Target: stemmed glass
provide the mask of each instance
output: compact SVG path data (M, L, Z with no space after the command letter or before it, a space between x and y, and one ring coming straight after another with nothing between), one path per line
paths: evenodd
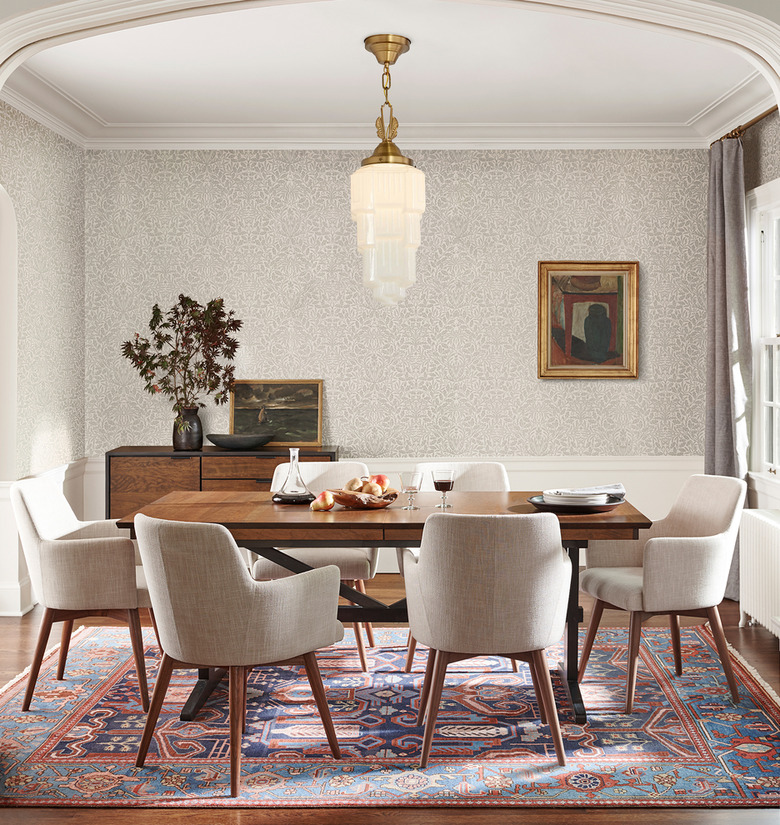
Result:
M408 504L400 509L407 510L416 510L420 508L414 505L414 495L419 492L422 479L422 473L418 471L409 471L400 473L402 493L408 494Z
M443 510L452 506L446 502L446 493L452 490L454 485L454 470L434 469L432 474L434 489L442 493L442 502L435 507Z

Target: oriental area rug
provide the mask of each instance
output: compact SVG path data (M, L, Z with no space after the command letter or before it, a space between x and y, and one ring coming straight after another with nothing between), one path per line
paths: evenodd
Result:
M428 769L417 768L423 730L415 725L426 650L417 655L414 673L403 673L406 630L375 628L377 646L369 651L370 673L361 672L349 630L342 643L317 654L343 757L337 762L330 754L305 675L293 667L256 669L250 678L240 797L229 797L227 686L223 681L193 723L177 718L194 680L194 673L175 671L144 769L133 766L144 722L126 628L87 628L74 635L64 681L57 681L54 650L45 659L29 713L19 711L27 676L19 676L0 693L0 806L205 807L495 806L500 807L768 807L780 805L780 709L777 698L736 655L733 662L742 700L734 706L707 628L683 628L684 676L675 678L667 629L644 629L634 714L623 714L627 630L600 629L582 690L589 717L585 726L573 722L560 681L553 677L569 765L558 767L548 729L540 723L527 664L515 675L506 659L486 657L450 666ZM152 686L159 654L152 635L146 635L147 668ZM549 650L551 665L562 651Z

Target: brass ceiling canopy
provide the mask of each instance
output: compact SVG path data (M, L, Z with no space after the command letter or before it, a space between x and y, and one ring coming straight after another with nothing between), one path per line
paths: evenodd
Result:
M400 35L384 34L368 36L364 41L366 50L374 54L380 64L385 64L394 65L399 56L408 51L411 43L410 39Z
M389 92L391 85L389 66L394 65L399 56L409 50L411 42L406 36L391 34L377 34L365 38L364 42L366 50L372 53L384 68L382 79L385 100L380 109L380 115L376 122L377 135L382 141L376 148L371 156L362 161L362 166L379 163L399 163L414 166L413 161L403 155L393 141L397 134L398 122L394 116L392 106L389 102ZM388 110L388 118L385 122L385 106Z

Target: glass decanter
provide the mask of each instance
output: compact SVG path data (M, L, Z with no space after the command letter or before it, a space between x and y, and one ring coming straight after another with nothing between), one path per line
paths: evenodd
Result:
M290 458L288 474L284 484L272 497L272 502L283 504L308 504L316 499L308 488L301 477L299 465L299 448L290 448Z

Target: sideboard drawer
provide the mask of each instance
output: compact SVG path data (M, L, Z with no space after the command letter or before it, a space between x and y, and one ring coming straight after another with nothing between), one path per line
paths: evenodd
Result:
M110 501L109 518L119 518L139 509L173 490L200 491L200 457L145 457L115 457L111 458L109 487Z
M270 491L271 483L271 479L256 479L252 478L244 479L207 479L203 478L201 489L204 491L221 491L225 490L232 491L265 492Z
M203 456L202 461L202 479L257 479L261 478L271 480L276 466L288 460L283 456L268 457L264 456L247 456L221 457Z

